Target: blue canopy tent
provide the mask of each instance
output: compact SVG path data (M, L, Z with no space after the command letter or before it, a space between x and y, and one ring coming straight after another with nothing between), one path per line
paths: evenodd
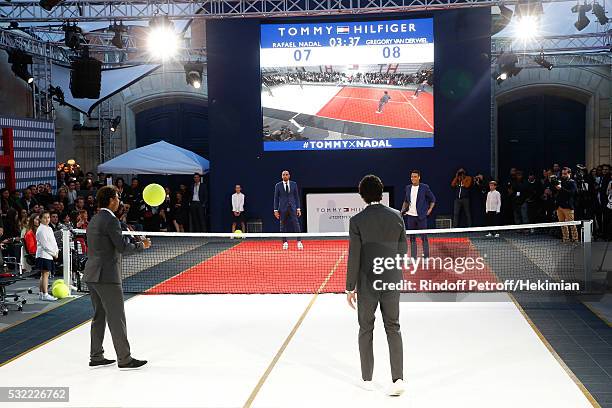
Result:
M131 150L98 166L98 172L116 174L147 174L170 175L192 175L195 173L206 174L209 170L209 161L193 152L166 142L162 141Z

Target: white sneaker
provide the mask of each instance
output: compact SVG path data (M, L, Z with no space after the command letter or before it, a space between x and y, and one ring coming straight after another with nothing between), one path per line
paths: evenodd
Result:
M487 233L486 236L487 237L492 237L492 234L491 233Z
M495 236L495 238L499 238L500 237L499 233L496 233Z
M39 300L43 300L43 293L41 292L39 292L38 297Z
M284 242L282 248L284 249L282 250L287 250L288 248L288 242Z
M299 250L303 250L304 246L303 248L303 245L301 241L298 241L297 244L297 249Z
M374 381L371 381L361 380L360 385L360 387L366 391L374 391L375 389L373 382Z
M393 396L397 397L402 395L405 389L403 380L399 379L398 378L391 386L387 394L389 396Z
M47 293L42 296L42 300L47 301L55 301L58 299Z

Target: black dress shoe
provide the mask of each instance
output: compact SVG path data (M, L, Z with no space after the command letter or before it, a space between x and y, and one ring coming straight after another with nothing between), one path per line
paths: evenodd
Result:
M118 366L120 370L135 370L139 369L146 364L147 364L147 360L139 360L132 358L132 359L129 363L125 364L119 364Z
M89 367L92 368L97 368L109 366L115 364L116 360L102 359L104 360L94 361L90 361L89 363Z

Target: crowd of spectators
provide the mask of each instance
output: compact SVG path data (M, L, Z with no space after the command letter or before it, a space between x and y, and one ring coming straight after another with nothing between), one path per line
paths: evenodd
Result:
M108 184L115 184L121 197L122 205L117 215L127 228L135 230L158 231L184 231L205 232L208 201L207 187L200 179L200 175L194 175L194 183L188 185L182 183L175 192L166 187L166 199L159 207L151 207L143 200L142 187L138 178L131 178L129 186L122 177L113 178L102 173L95 176L92 172L71 174L59 171L57 187L54 191L50 183L29 186L23 190L10 191L6 188L0 189L0 241L5 244L13 240L23 239L26 247L40 222L40 216L47 210L50 214L50 226L54 232L63 229L86 229L91 218L99 211L95 197L98 188ZM30 250L35 248L30 241Z
M577 220L594 220L594 236L608 240L612 239L612 179L609 165L605 164L589 170L585 166L563 167L556 163L552 167L543 169L539 174L535 172L527 172L513 167L507 176L498 180L492 180L479 173L472 177L464 168L459 169L450 182L454 192L454 203L453 226L484 226L486 213L485 204L491 181L496 181L496 188L501 195L501 206L499 210L498 222L505 225ZM570 236L569 240L574 240L576 236Z
M359 84L377 84L384 85L403 86L413 84L420 84L426 81L429 85L433 85L433 69L426 69L413 74L401 73L371 73L321 72L302 72L275 74L266 74L262 75L262 83L268 87L287 84L318 83L336 83Z

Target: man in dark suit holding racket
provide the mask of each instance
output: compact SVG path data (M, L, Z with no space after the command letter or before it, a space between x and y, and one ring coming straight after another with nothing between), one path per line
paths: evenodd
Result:
M113 365L116 361L104 358L103 342L106 324L108 324L117 356L119 370L131 370L138 369L145 365L147 361L134 359L131 355L127 334L122 285L121 266L122 254L128 254L149 248L151 244L148 239L135 243L124 239L119 221L115 214L120 205L119 195L115 186L104 186L98 190L96 197L100 211L92 219L87 229L88 258L82 279L88 286L93 307L93 318L91 323L90 368L96 368Z
M301 232L300 225L298 217L301 217L300 201L297 183L290 181L290 172L285 169L282 173L282 181L275 184L274 197L274 215L280 222L280 232L295 233ZM303 245L299 236L297 239L297 249L302 251ZM283 249L287 251L288 247L287 239L283 237Z
M388 392L389 396L399 396L404 392L403 377L403 348L399 320L399 309L400 293L397 287L403 277L402 269L394 265L381 271L379 261L406 255L407 245L404 224L400 212L382 204L383 184L377 176L367 175L359 183L359 193L368 206L351 218L349 226L349 248L346 283L347 301L353 309L357 303L359 330L358 338L363 386L367 390L373 390L372 380L374 363L373 348L373 334L376 310L379 304L381 311L389 347L392 379L392 385Z

